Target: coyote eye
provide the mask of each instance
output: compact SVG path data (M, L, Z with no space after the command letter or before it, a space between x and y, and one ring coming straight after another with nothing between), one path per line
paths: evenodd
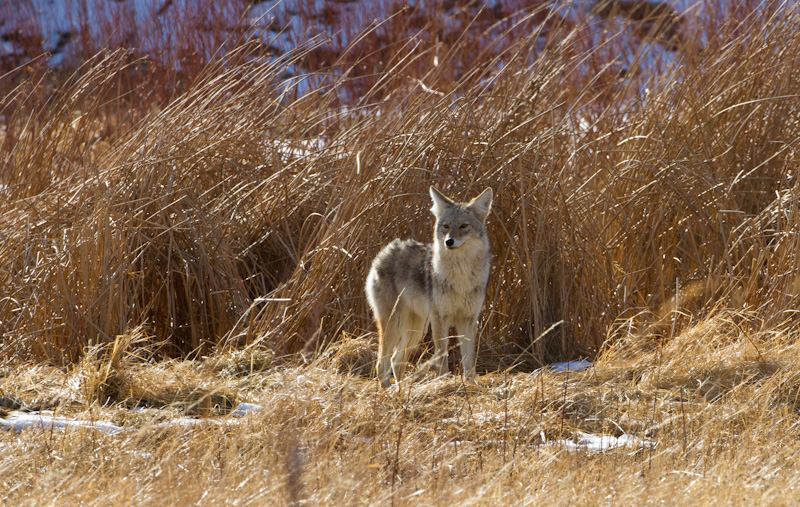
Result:
M442 226L444 230L449 230L450 226L447 224L443 224L443 226Z
M469 225L466 223L460 225L460 229L464 230L468 228Z

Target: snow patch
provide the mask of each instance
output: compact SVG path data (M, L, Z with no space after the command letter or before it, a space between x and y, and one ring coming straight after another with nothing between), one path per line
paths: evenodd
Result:
M50 430L74 428L90 428L99 430L108 433L118 433L125 430L123 428L106 421L91 421L72 419L61 417L56 417L52 413L44 412L32 412L28 413L15 411L0 419L0 428L18 433L27 429L33 429Z
M233 417L241 418L251 413L256 413L260 412L264 409L261 405L246 403L240 403L235 410L234 410L229 414Z
M220 425L224 422L216 419L200 419L188 417L180 417L169 420L158 423L151 426L157 428L169 428L174 427L187 428L191 428L199 426L216 425Z
M579 361L558 362L550 365L550 367L553 371L557 373L576 372L585 370L591 367L592 363L586 360L581 360Z
M0 419L0 429L19 433L27 429L48 430L61 430L77 428L89 428L112 434L138 429L131 427L121 427L106 421L95 421L55 416L51 411L29 412L12 411ZM230 420L206 419L199 419L187 417L181 417L156 424L151 427L162 428L176 426L186 428L209 424L229 424L235 422ZM264 409L261 405L246 403L241 403L230 413L232 417L241 418L253 413L259 412Z
M566 439L549 442L545 445L551 445L559 447L569 451L601 452L617 448L646 449L650 449L656 446L655 442L644 440L635 436L626 434L617 437L606 435L583 434L575 439Z

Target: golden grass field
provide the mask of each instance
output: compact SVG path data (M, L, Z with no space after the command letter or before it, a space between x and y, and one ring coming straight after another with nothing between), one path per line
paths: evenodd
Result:
M800 502L800 270L800 188L797 181L800 135L800 8L792 2L702 2L673 17L663 4L619 1L582 11L569 1L560 10L536 3L503 13L462 5L447 26L461 31L446 38L438 21L414 25L425 12L409 7L362 31L343 49L314 36L277 56L242 38L192 72L188 64L161 68L159 61L123 47L104 49L68 71L47 69L39 59L4 71L0 83L0 424L32 415L85 422L89 427L0 431L0 505L795 505ZM426 240L433 231L426 188L432 184L460 199L491 185L496 196L488 222L494 264L481 320L477 384L465 384L458 374L458 350L450 351L455 375L381 388L374 377L376 336L362 288L372 256L395 236ZM600 450L580 447L582 437L624 438L628 445ZM547 365L580 358L593 361L585 371L557 372ZM231 412L243 401L262 407L239 418ZM103 431L96 423L112 423L118 431Z

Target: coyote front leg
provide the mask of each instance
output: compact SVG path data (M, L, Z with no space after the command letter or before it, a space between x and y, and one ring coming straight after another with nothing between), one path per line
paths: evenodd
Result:
M476 350L477 328L477 320L474 318L459 319L456 325L456 329L459 334L459 341L463 371L465 380L474 383L476 371Z
M432 364L436 369L438 375L444 375L449 372L447 348L449 339L449 328L444 323L442 318L435 314L431 320L432 337L434 344L434 355L432 360Z

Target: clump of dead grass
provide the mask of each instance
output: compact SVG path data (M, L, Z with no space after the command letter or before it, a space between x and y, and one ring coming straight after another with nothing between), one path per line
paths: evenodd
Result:
M321 357L323 364L327 363L331 367L339 373L365 377L371 377L375 374L377 361L377 349L374 342L361 337L348 337L329 347Z
M214 386L209 385L210 377L206 375L191 361L174 363L169 361L150 364L142 358L141 349L137 351L136 346L148 341L149 337L140 327L128 333L118 336L113 343L93 347L83 358L72 375L80 380L85 402L89 404L96 402L103 406L119 404L129 408L141 407L160 408L169 407L190 415L208 416L214 414L227 414L238 405L238 396L235 391L221 386L219 381L213 381Z

